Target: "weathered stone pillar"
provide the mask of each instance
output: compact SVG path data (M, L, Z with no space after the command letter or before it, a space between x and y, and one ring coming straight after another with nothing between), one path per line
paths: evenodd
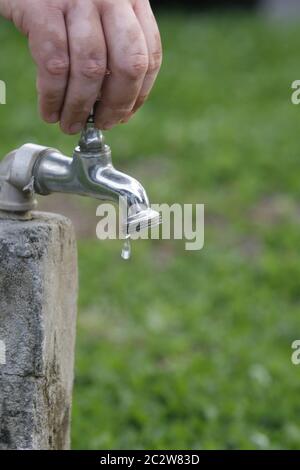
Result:
M69 437L74 358L77 293L77 254L75 237L71 223L64 217L56 215L36 212L32 214L32 220L18 220L1 213L0 218L0 449L68 449L70 444Z

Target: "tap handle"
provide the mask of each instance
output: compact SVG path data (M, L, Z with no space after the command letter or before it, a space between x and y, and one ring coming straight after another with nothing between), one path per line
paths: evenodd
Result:
M84 152L89 152L93 153L99 151L103 148L104 143L104 139L103 135L101 131L95 127L95 113L96 103L92 109L87 121L86 125L81 135L79 143L80 150Z
M95 113L96 103L92 108L89 116L87 120L87 124L95 124Z
M100 99L97 99L92 108L89 116L87 120L87 124L95 124L95 118L97 106L99 105L100 101Z

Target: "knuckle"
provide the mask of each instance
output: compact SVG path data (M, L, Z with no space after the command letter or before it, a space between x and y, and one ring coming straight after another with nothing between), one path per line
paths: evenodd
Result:
M94 80L98 80L100 79L105 75L106 71L106 65L105 61L101 60L88 60L81 63L80 66L74 74L76 75L80 75L88 79Z
M44 104L48 106L57 105L57 104L62 98L62 94L61 90L57 89L54 88L49 86L49 83L44 83L38 82L37 85L37 90L39 98Z
M127 61L119 65L119 72L124 76L128 78L133 80L137 80L144 76L148 70L149 62L148 55L141 53L130 56Z
M149 62L148 72L151 73L156 73L160 70L162 63L162 51L157 51L159 52L155 52L150 55Z
M123 115L127 113L131 110L132 106L132 103L130 102L127 103L123 102L113 103L115 102L105 100L101 100L101 104L102 104L104 108L108 108L111 111L116 115Z
M43 94L42 92L42 99L46 106L54 106L59 102L61 98L60 94L53 91L51 91L45 90Z
M86 99L85 99L82 97L74 97L70 102L69 107L70 112L71 110L72 115L77 114L79 114L83 116L89 114L91 109L91 106L88 105Z
M59 58L53 57L51 58L46 60L45 65L46 69L50 75L57 76L59 76L58 77L67 75L69 71L69 59L65 57L66 58Z

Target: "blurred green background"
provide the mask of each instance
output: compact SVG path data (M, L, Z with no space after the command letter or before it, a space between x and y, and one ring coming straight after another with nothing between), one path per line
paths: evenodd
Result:
M206 245L201 252L185 252L183 241L138 241L134 243L132 260L126 263L120 259L121 241L99 242L95 235L97 202L78 198L55 196L41 199L41 208L60 212L72 218L79 240L80 291L72 439L74 449L280 449L300 448L300 368L291 364L291 342L300 337L300 217L299 148L300 108L291 104L291 82L300 78L300 37L298 24L280 24L249 15L188 15L168 13L159 17L165 52L162 72L150 100L132 122L107 133L106 137L113 150L115 166L141 179L154 203L204 203L206 207ZM25 40L11 25L0 20L1 61L0 78L7 82L7 106L0 106L1 132L1 155L28 141L54 146L70 155L77 139L64 136L57 127L43 124L37 114L34 69Z

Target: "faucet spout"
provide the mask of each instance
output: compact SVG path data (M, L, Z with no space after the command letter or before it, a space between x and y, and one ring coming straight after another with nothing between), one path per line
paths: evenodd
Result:
M106 144L100 151L92 153L84 152L77 146L72 159L55 151L49 152L37 161L34 170L35 189L38 194L45 195L55 192L68 193L91 197L104 201L110 201L118 205L123 212L124 225L123 230L129 233L133 230L140 230L159 223L159 214L151 210L149 200L145 189L136 179L115 169L112 163L110 149Z
M32 198L34 193L46 195L56 192L77 194L94 198L104 201L110 201L117 204L122 212L123 225L122 230L126 235L160 223L160 217L158 213L151 209L147 194L143 186L134 178L115 169L112 163L111 152L109 146L105 144L102 133L94 127L93 122L89 121L82 134L78 145L75 150L72 158L64 155L54 149L36 146L29 144L24 146L13 154L9 154L0 166L0 178L5 184L6 191L2 192L0 187L0 209L7 210L11 207L20 212L32 209L34 205ZM10 193L17 194L18 198L15 205L6 200L8 196L7 185L9 185ZM20 199L25 198L25 203L19 205Z

